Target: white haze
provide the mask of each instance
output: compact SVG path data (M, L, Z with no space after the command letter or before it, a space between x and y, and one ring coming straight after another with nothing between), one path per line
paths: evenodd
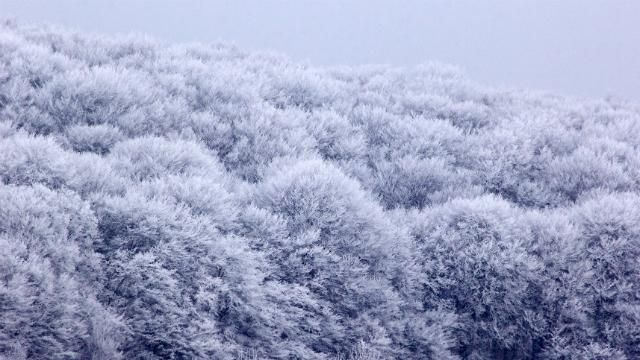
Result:
M569 95L595 97L613 96L638 100L640 93L640 2L615 0L513 1L440 0L432 1L411 0L398 2L373 0L335 1L190 1L114 1L100 0L16 1L0 0L0 14L27 21L49 22L79 29L104 33L141 32L172 42L198 41L203 42L233 42L245 49L273 50L315 65L389 64L399 66L410 66L430 61L439 61L460 66L473 79L498 86L544 90Z

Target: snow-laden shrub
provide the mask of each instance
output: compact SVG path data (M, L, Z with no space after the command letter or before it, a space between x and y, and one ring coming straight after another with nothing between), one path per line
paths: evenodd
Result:
M97 222L88 205L77 196L68 192L56 192L39 185L31 187L8 185L0 185L0 247L0 275L3 280L0 289L0 306L2 310L2 325L0 329L0 353L10 358L21 359L40 357L44 354L51 358L102 356L116 358L120 356L120 333L123 329L116 315L108 310L108 306L96 302L95 295L99 290L102 267L99 256L92 250L97 236Z
M392 259L401 259L405 256L407 239L404 233L398 231L384 218L382 208L370 198L357 182L340 173L337 169L318 160L307 160L288 165L276 166L255 191L255 201L258 206L269 210L285 220L286 237L266 246L273 262L280 265L273 275L283 282L303 285L311 290L314 296L331 308L336 315L360 320L350 324L337 324L335 331L339 333L343 343L317 345L342 350L361 337L374 336L367 321L386 323L394 318L399 299L392 286L399 276L397 265ZM330 328L330 323L321 327Z
M108 153L115 143L123 139L123 137L119 130L115 127L103 124L94 126L82 125L71 127L67 129L66 138L69 142L72 149L78 152L93 152L102 155Z
M538 260L528 254L521 237L519 227L511 224L518 219L518 210L504 200L490 196L467 200L457 200L434 207L415 215L412 233L416 243L415 261L421 268L419 277L422 306L428 309L448 310L456 314L458 323L456 331L458 352L466 358L522 358L533 352L540 351L537 347L545 329L544 319L536 314L541 305L542 292L539 273L541 266Z

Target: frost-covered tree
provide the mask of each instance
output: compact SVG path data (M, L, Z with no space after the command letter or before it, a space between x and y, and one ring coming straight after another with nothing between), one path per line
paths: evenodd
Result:
M455 68L432 64L404 70L381 66L318 68L295 63L282 56L247 52L225 45L164 45L140 36L103 37L5 22L0 24L0 359L237 359L634 359L640 357L640 180L640 104L617 100L581 100L521 91L501 91L476 85Z

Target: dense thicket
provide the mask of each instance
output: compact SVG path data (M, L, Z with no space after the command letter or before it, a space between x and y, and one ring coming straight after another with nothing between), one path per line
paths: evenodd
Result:
M0 359L195 359L199 358L358 359L638 359L640 348L640 106L613 100L586 101L524 92L496 91L470 83L454 69L431 65L404 70L385 67L313 68L273 55L245 53L228 46L183 45L165 46L141 37L109 38L3 23L0 36Z

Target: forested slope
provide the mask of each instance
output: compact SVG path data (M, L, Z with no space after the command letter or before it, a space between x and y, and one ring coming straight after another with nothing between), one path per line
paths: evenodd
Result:
M313 68L276 55L254 54L219 45L164 45L142 37L102 37L6 22L0 26L0 359L226 359L241 358L290 359L639 359L640 351L640 106L615 100L580 100L541 94L493 90L468 81L456 69L433 65L409 69L383 67Z

